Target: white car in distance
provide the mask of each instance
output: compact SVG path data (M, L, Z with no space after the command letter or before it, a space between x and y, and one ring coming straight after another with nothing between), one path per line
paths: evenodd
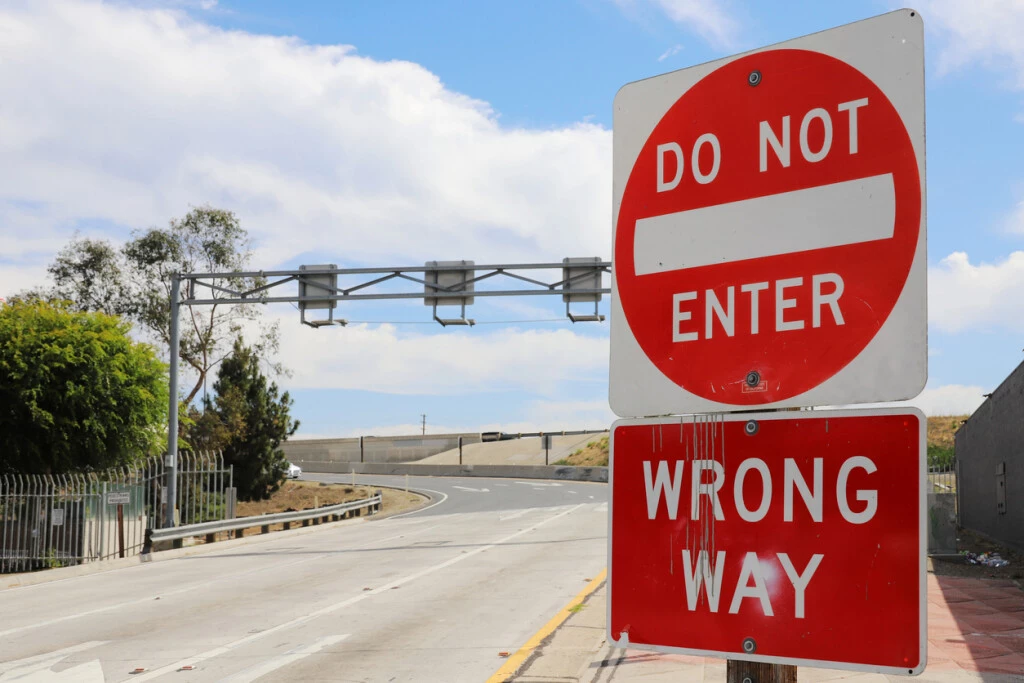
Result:
M301 468L299 466L289 463L286 475L286 478L293 479L297 479L301 476L302 472Z

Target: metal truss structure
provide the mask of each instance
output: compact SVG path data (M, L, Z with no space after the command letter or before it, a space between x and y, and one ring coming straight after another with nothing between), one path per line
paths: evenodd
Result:
M317 328L328 325L346 325L348 321L334 316L338 302L419 299L432 308L433 319L441 325L474 325L476 320L466 317L466 308L478 297L560 296L566 306L566 317L573 322L602 322L605 318L597 308L603 294L610 294L610 287L604 287L604 274L611 274L611 262L596 257L563 259L561 263L505 264L476 265L473 261L431 261L422 266L383 268L339 268L333 264L301 266L298 270L175 274L171 276L170 319L170 393L167 468L168 500L176 500L178 413L177 399L180 334L179 323L181 306L290 303L299 305L301 323ZM444 318L438 315L438 306L458 306L462 313L457 317ZM593 313L574 313L570 307L574 304L593 303ZM561 272L561 279L546 282L537 271ZM174 506L168 506L166 526L174 526ZM414 283L417 288L395 291L395 283ZM323 311L327 317L306 318L310 311ZM289 283L296 283L295 289L287 291Z

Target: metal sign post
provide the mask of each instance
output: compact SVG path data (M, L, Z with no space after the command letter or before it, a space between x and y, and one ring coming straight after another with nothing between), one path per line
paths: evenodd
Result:
M130 504L131 495L129 491L117 491L105 493L105 501L108 506L116 505L116 516L118 539L118 555L121 559L125 557L125 536L123 510L124 504Z

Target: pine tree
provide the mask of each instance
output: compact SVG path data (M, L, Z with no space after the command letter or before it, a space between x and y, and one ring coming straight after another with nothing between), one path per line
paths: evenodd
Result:
M299 423L290 417L291 399L287 391L280 395L277 384L269 381L260 370L260 360L255 350L236 339L232 353L221 363L214 389L216 395L213 400L206 399L204 415L193 414L194 423L187 436L188 443L197 450L222 449L226 464L234 465L234 481L240 500L258 500L266 498L279 489L288 465L280 444L297 431Z

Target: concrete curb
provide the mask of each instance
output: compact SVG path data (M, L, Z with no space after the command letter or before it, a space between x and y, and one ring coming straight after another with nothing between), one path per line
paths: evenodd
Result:
M587 586L557 613L516 652L505 663L497 672L487 679L487 683L505 683L517 679L521 671L528 668L541 652L541 648L551 641L562 627L576 614L577 608L587 602L606 583L607 575L607 569L603 569L596 578L591 579Z
M400 475L446 477L473 477L563 480L608 483L608 467L547 466L541 465L443 465L388 463L324 462L313 462L307 461L303 466L305 472L314 473L384 475Z
M279 539L284 535L299 536L313 532L372 521L385 519L394 514L404 514L408 512L415 512L417 508L399 513L384 513L367 517L359 517L302 527L233 539L229 539L176 549L170 549L143 555L101 561L69 567L58 568L27 573L0 575L0 592L10 589L26 587L137 566L144 564L191 556ZM414 491L411 487L409 492L414 492L427 498L427 503L423 507L433 501L434 497L423 491ZM401 490L394 487L376 486L375 488Z

